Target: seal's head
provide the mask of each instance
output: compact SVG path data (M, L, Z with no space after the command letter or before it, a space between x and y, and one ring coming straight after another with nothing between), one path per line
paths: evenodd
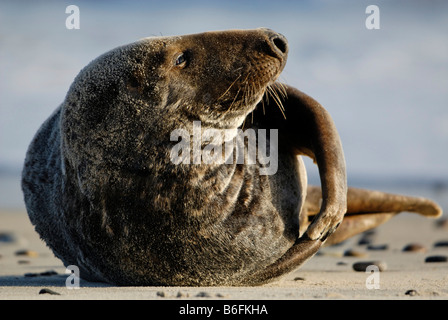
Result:
M288 50L287 43L284 37L268 29L258 29L251 31L241 31L211 32L175 38L153 40L163 43L164 58L158 66L158 81L164 89L163 95L164 105L174 107L188 118L202 121L202 125L210 125L216 128L224 127L233 128L240 126L247 114L253 110L262 97L267 87L274 83L285 65Z
M97 161L100 166L107 164L140 167L145 165L138 159L146 159L157 141L169 141L169 135L175 128L191 126L192 121L201 121L202 128L235 129L242 125L247 115L252 112L269 86L273 85L286 64L288 45L285 37L268 29L209 32L183 36L147 38L112 50L97 58L81 71L70 88L62 109L62 132L65 157L74 160L73 167L86 167ZM82 164L74 158L82 154L89 163Z
M195 120L201 120L204 124L211 123L215 126L239 126L245 117L260 100L268 86L274 83L285 66L288 50L287 41L283 36L268 29L255 29L204 33L182 36L145 38L135 43L117 48L99 57L86 67L78 76L67 96L68 105L74 112L79 111L93 123L97 124L108 119L107 115L114 111L129 112L142 117L146 114L168 114L171 118L173 113L180 114Z

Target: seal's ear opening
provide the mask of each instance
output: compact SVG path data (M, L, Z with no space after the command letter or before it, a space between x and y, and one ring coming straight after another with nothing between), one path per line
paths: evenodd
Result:
M140 85L139 81L137 79L134 75L131 75L129 78L128 83L128 87L131 88L138 88Z
M143 74L142 76L140 72L134 71L136 72L131 72L131 73L128 77L126 84L126 88L130 95L134 97L135 98L141 97L143 95L144 89L144 83Z
M135 75L131 75L128 80L127 83L127 89L133 97L134 96L139 96L141 93L140 83Z

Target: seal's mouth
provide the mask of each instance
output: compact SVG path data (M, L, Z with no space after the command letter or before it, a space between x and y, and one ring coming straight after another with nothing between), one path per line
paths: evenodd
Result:
M227 95L225 99L218 100L217 103L219 106L220 111L226 113L230 111L243 111L242 108L247 112L251 112L259 102L266 103L268 104L272 100L283 110L282 101L286 96L286 87L281 83L276 81L281 73L281 67L274 72L271 72L276 75L265 77L270 79L267 81L246 81L246 83L239 86L233 96Z

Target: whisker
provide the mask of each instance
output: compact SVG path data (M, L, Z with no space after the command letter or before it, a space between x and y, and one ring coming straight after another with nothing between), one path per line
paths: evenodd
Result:
M283 104L282 100L280 96L282 94L279 94L279 91L273 89L273 91L272 91L278 103L282 110L285 110Z
M265 106L264 99L261 100L262 104L263 114L264 116L266 114L265 110Z
M231 104L227 110L226 113L231 110L233 106L236 101L238 96L241 91L241 87L240 87L237 92Z
M219 100L227 94L232 87L239 79L240 77L241 79L241 73L231 84L228 88L217 100Z
M251 88L250 84L248 80L251 73L252 72L248 72L248 73L244 81L245 86L244 87L244 99L243 99L245 104L247 105L249 101L250 96L252 95Z
M268 95L270 95L279 108L282 113L283 116L286 120L286 116L284 112L285 110L283 106L282 101L276 89L276 87L270 86L268 86L267 89Z
M269 91L269 87L267 87L265 91L264 96L266 100L267 105L271 104L269 102L269 94L270 96Z
M287 98L287 94L286 85L282 83L278 82L275 82L275 84L276 88L280 94L283 98Z

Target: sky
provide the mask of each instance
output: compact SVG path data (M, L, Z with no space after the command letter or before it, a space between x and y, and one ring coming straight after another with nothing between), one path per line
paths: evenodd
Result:
M27 148L34 134L43 122L62 102L71 83L81 69L99 55L115 47L149 36L190 34L212 30L270 28L285 35L289 42L290 49L288 61L280 80L309 94L322 104L332 115L342 139L349 177L421 177L444 180L448 178L448 2L432 1L236 1L4 1L0 2L0 172L20 172ZM66 29L66 6L77 5L80 11L80 29ZM366 7L373 3L379 7L379 29L366 29Z

